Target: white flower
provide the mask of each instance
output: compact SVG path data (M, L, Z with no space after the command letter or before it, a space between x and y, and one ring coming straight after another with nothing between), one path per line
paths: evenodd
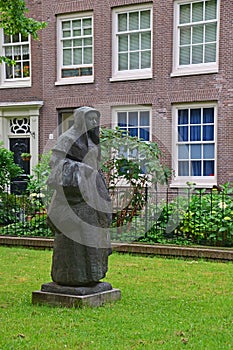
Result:
M218 203L218 205L221 209L225 210L227 206L228 205L224 202L222 201Z

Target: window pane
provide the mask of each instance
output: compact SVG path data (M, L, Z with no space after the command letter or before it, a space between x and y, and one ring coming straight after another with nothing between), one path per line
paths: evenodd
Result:
M119 33L121 31L126 31L127 29L127 14L125 13L123 14L119 14L118 17L118 29Z
M139 13L137 12L132 12L130 13L129 14L129 30L135 30L139 29Z
M205 29L205 42L215 42L217 37L217 24L215 23L213 24L206 24Z
M11 36L7 34L4 34L4 43L10 43L11 41Z
M84 19L83 20L83 27L85 28L93 26L92 25L92 18L86 18Z
M178 164L178 176L189 176L189 162L187 161L179 161Z
M118 55L119 59L118 68L120 70L127 70L128 68L128 53L122 53L124 54L120 54Z
M129 125L138 126L138 112L129 112Z
M203 168L204 168L203 171L203 175L206 176L214 176L214 161L204 161Z
M63 31L63 38L71 37L71 31L67 30L65 31Z
M140 113L140 126L149 126L149 111L143 111L141 112Z
M182 142L183 141L188 141L188 126L179 126L178 129L178 141Z
M29 46L28 45L24 45L23 44L22 49L23 60L29 60Z
M128 35L122 35L120 36L119 37L119 41L118 39L119 45L119 52L128 51Z
M193 27L193 31L192 42L193 44L202 43L203 43L203 39L204 27L199 25L200 26L197 26Z
M200 124L201 122L201 109L199 108L195 108L197 109L191 109L190 114L190 124Z
M141 48L142 50L147 49L151 49L151 33L149 32L144 32L146 33L142 33L141 36Z
M84 62L82 63L87 64L91 64L92 62L92 48L84 48Z
M68 48L66 47L71 48L72 46L72 40L64 40L63 43L63 48Z
M74 47L82 47L83 39L74 39L73 42ZM84 40L86 40L85 38ZM71 40L70 42L72 42Z
M183 45L188 45L186 44L190 45L191 43L191 28L181 28L180 31L180 44Z
M86 38L84 38L84 46L92 46L92 38L90 37Z
M72 23L72 27L75 28L81 28L81 19L77 20L79 19L75 20L73 20Z
M185 159L189 159L189 146L187 145L178 145L178 159L181 160Z
M139 52L131 52L130 55L130 69L139 69Z
M139 137L144 140L147 141L149 141L150 137L149 139L149 128L140 128L140 133Z
M12 42L14 43L18 43L20 41L19 37L19 33L18 33L12 36Z
M82 49L80 48L76 49L74 49L74 55L73 64L78 65L82 64L83 63L82 60Z
M30 71L29 62L24 62L23 65L23 77L29 77L30 75Z
M188 109L183 109L185 110L179 110L178 113L178 125L184 124L188 124Z
M70 49L66 49L64 50L63 51L63 65L71 65L72 63L72 50Z
M12 79L13 77L13 67L5 64L6 74L6 79Z
M194 176L201 176L201 161L192 161L191 164L191 175Z
M186 65L190 64L190 47L181 47L180 50L179 64L182 65Z
M129 128L129 135L134 137L135 136L139 137L138 136L138 128Z
M203 111L203 123L214 123L214 108L204 108Z
M120 112L116 115L118 115L118 126L123 127L121 126L126 126L127 124L127 116L126 112Z
M26 35L21 34L21 42L28 42L29 40L28 36Z
M12 59L12 47L6 47L5 50L5 56L10 59Z
M206 4L205 19L208 20L216 19L217 15L217 0L209 0L211 1L206 1Z
M192 22L198 22L203 20L203 2L196 2L198 3L193 3L192 10Z
M150 68L151 66L151 51L145 51L141 53L141 68L143 69Z
M18 65L17 63L14 67L14 72L15 78L22 78L22 74L21 65L20 62Z
M81 29L76 29L74 30L73 31L73 36L76 37L80 37L81 35Z
M203 141L213 141L214 139L214 126L212 125L204 125L203 128Z
M70 29L70 21L63 21L62 24L62 29Z
M201 144L194 144L196 145L191 145L191 159L201 159L202 157L201 152L201 148L202 150Z
M83 31L83 35L86 36L92 35L92 29L90 28L85 29Z
M140 29L145 29L150 28L150 10L145 10L147 11L141 11L140 16Z
M186 4L188 5L181 5L180 8L180 24L189 23L190 23L190 4Z
M201 127L199 126L191 126L190 129L190 141L201 141Z
M135 50L139 50L139 34L137 33L133 33L135 34L131 34L130 37L130 49L131 51Z
M192 64L198 64L203 62L203 45L196 45L198 46L193 46L192 51Z
M204 62L206 63L211 62L215 62L216 60L216 44L207 44L205 47L205 58Z
M204 144L203 154L203 158L206 159L213 159L215 157L214 152L214 144Z
M14 54L14 58L17 60L19 60L21 56L21 46L14 46L13 49Z

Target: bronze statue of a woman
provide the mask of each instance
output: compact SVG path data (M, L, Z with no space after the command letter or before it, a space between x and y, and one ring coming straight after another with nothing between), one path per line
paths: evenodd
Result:
M48 181L48 186L54 190L48 214L48 224L55 234L52 267L52 278L57 284L67 286L88 286L96 283L105 276L108 268L108 257L111 253L111 248L109 236L109 228L111 221L111 203L104 179L99 167L100 156L99 133L99 124L100 114L96 109L89 107L82 107L74 110L74 125L67 131L61 135L52 151L50 163L51 171Z

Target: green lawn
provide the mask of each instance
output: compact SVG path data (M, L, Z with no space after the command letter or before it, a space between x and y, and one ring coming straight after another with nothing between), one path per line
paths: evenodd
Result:
M40 289L41 284L50 281L51 251L29 250L30 249L0 247L0 350L20 349L41 350L86 349L100 350L111 349L115 350L126 349L160 349L175 350L179 349L216 350L233 349L233 263L223 263L143 257L128 255L113 254L110 258L109 269L106 280L116 288L121 288L123 300L97 308L71 309L31 305L31 292Z

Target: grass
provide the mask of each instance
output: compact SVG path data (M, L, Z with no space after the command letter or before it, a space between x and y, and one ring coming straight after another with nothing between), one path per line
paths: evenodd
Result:
M175 350L184 349L207 350L233 350L233 264L201 261L192 261L134 256L126 254L122 255L115 253L109 258L109 270L106 280L116 288L120 288L122 292L122 300L99 308L70 309L31 305L31 291L40 289L41 284L50 281L51 251L32 250L20 248L0 247L0 349L60 350L67 349L84 350L127 349L150 349Z

